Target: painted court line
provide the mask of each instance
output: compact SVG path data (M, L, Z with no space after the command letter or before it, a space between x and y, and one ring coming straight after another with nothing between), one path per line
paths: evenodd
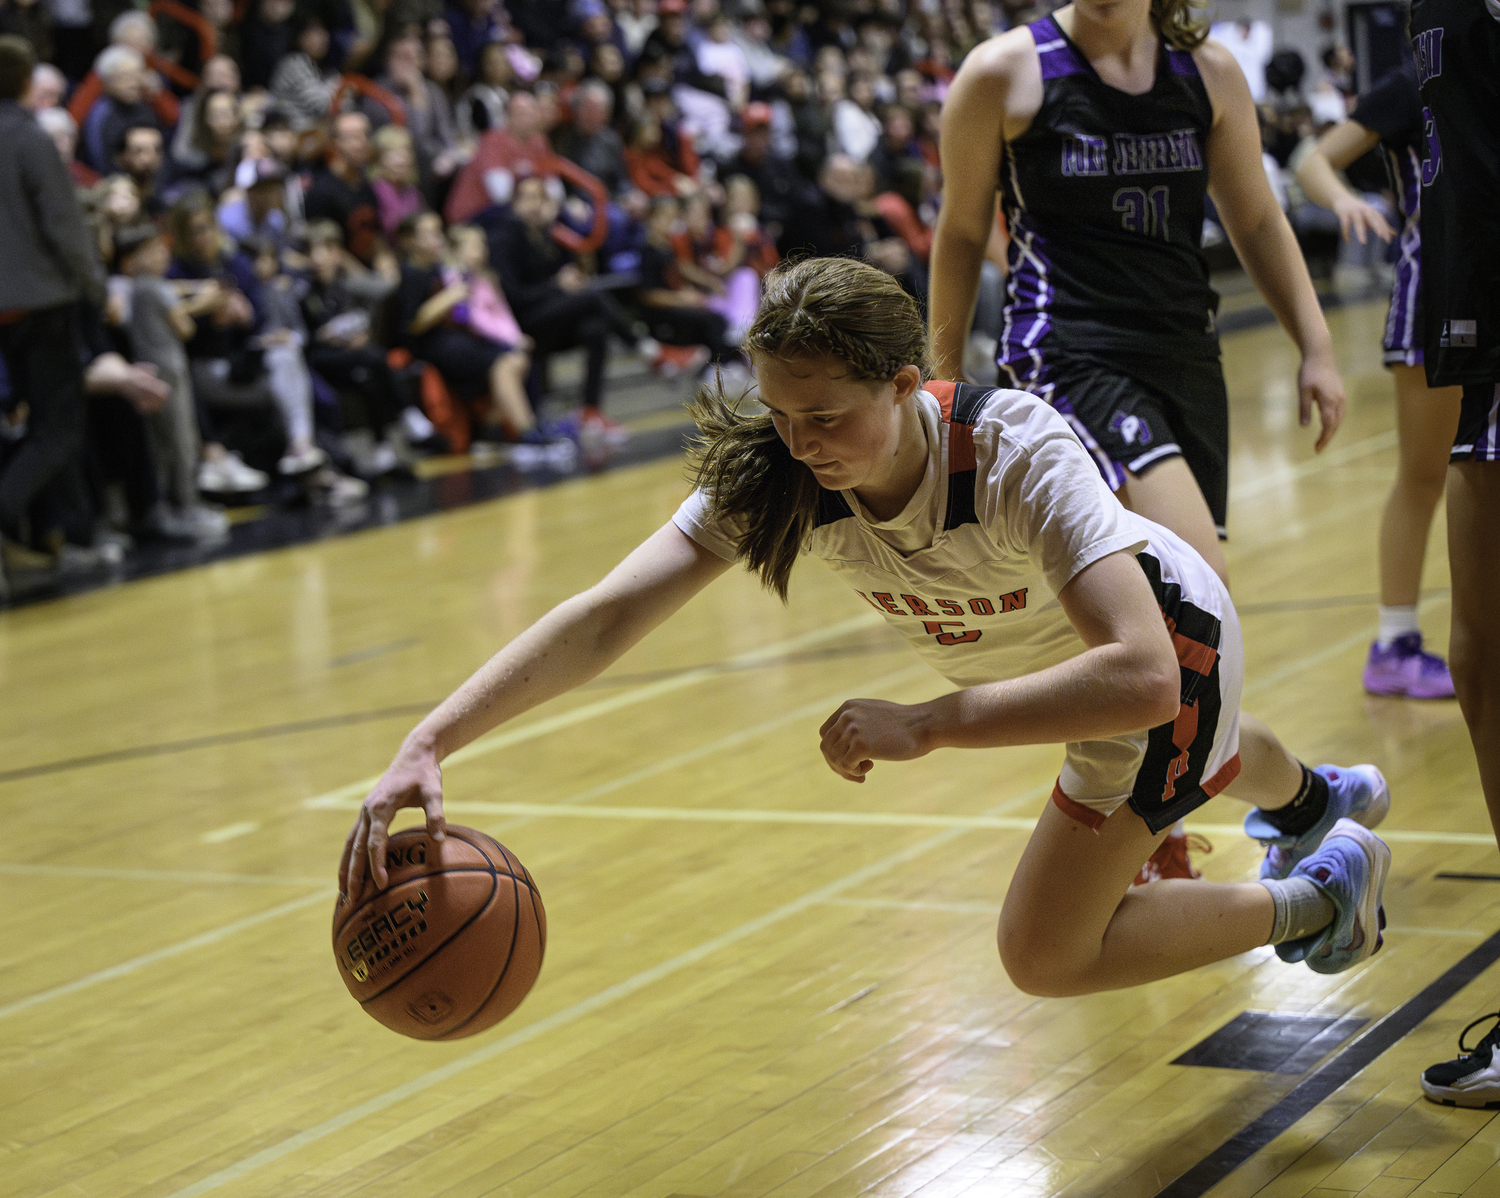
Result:
M880 615L871 612L735 657L724 663L691 669L674 676L535 722L491 733L476 740L445 759L446 767L586 722L590 720L721 676L725 673L883 623ZM340 805L338 801L353 796L362 800L379 780L379 774L305 800L303 806L315 809Z
M258 831L261 825L258 821L243 821L227 825L204 833L199 837L203 843L214 844L223 843Z
M445 810L452 814L531 818L576 818L599 820L852 826L857 827L921 827L1029 832L1035 827L1036 817L901 812L694 808L641 806L617 807L585 806L571 801L557 804L492 802L457 800L445 803ZM1392 829L1381 827L1377 833L1389 843L1439 844L1485 846L1494 844L1494 833L1479 833ZM1242 837L1245 833L1239 824L1189 824L1189 830L1222 837ZM1006 803L1008 809L1028 799L1036 802L1052 790L1044 786ZM340 805L355 809L359 803L346 799ZM708 755L706 749L693 751L696 756Z
M533 1040L572 1023L819 904L826 903L847 889L887 875L889 871L961 836L964 829L949 829L815 890L500 1039L347 1110L319 1124L226 1167L173 1194L168 1198L196 1198L237 1180L300 1149L321 1140Z
M61 986L35 994L0 1008L0 1019L128 974L165 959L217 942L244 930L294 912L315 903L325 903L336 895L336 889L330 888L281 905L258 914L83 977Z
M313 878L289 876L138 869L123 869L62 865L0 862L0 873L27 876L69 878L90 878L137 881L275 886L326 886L329 879L325 877Z

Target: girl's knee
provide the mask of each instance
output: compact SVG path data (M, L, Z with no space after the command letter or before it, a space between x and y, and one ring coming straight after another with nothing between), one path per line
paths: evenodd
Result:
M1091 992L1093 988L1088 982L1087 971L1076 966L1059 948L1056 940L1008 919L1002 913L997 932L997 942L1002 965L1014 985L1024 993L1038 997L1067 997Z

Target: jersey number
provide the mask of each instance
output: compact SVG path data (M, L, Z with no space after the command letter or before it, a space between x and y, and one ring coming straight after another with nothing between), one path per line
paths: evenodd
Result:
M1121 213L1122 228L1133 233L1166 239L1169 235L1169 188L1159 184L1148 191L1139 187L1124 187L1117 190L1113 198L1113 209Z
M934 635L938 644L948 646L977 641L982 635L982 629L968 629L960 633L942 631L944 628L951 627L964 628L962 621L923 621L924 632Z

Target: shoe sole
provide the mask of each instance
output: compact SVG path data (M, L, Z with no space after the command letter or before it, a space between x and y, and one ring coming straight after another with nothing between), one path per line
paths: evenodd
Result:
M1381 771L1372 764L1366 763L1350 767L1334 767L1345 773L1353 773L1365 778L1373 788L1373 796L1364 807L1345 816L1366 828L1373 829L1383 822L1390 809L1390 794L1389 787ZM1331 827L1318 842L1310 847L1299 856L1284 864L1280 871L1265 872L1265 867L1269 862L1269 853L1263 862L1261 878L1284 880L1299 862L1316 851L1332 832ZM1270 842L1262 840L1263 844L1273 847Z
M1343 950L1335 949L1330 955L1307 955L1306 962L1314 972L1329 974L1342 972L1374 955L1383 944L1384 915L1382 901L1384 883L1389 871L1391 856L1388 846L1364 826L1346 817L1336 822L1323 842L1340 837L1355 841L1364 854L1369 868L1369 876L1357 907L1354 927L1363 931L1363 942L1358 949Z
M1447 1087L1432 1086L1424 1080L1421 1084L1424 1095L1428 1100L1441 1105L1471 1109L1500 1109L1500 1100L1477 1101L1467 1100L1469 1096L1460 1091Z

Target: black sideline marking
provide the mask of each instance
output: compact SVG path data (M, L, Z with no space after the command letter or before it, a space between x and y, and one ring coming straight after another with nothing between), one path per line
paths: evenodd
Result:
M1236 1069L1251 1071L1303 1074L1325 1056L1345 1042L1367 1023L1367 1019L1284 1015L1271 1012L1245 1011L1173 1061L1175 1065Z
M129 748L34 765L0 772L0 783L64 772L98 765L143 758L170 755L205 748L246 742L329 728L339 727L415 714L425 715L437 706L435 701L320 718Z
M1375 1023L1369 1030L1298 1085L1262 1115L1159 1192L1155 1198L1199 1198L1403 1038L1500 957L1500 932L1495 933L1407 1002ZM1418 1093L1416 1078L1412 1078L1412 1092Z
M1483 881L1500 881L1500 874L1453 872L1441 872L1434 875L1437 879Z

